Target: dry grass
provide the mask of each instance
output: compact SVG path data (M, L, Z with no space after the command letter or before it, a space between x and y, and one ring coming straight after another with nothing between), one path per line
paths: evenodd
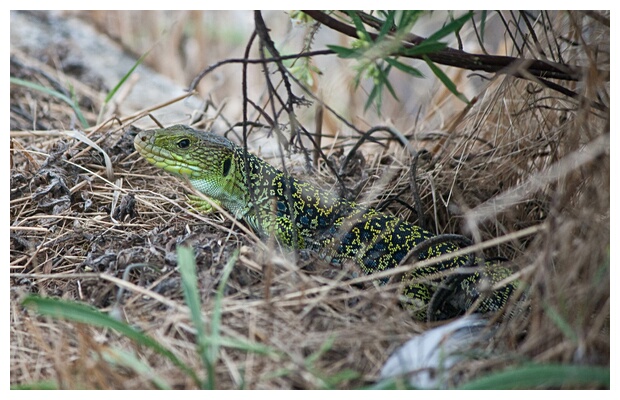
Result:
M236 248L242 252L227 285L222 307L222 335L267 345L280 355L268 356L223 347L216 368L216 388L355 388L374 382L384 361L396 347L428 326L413 321L398 305L398 285L375 286L371 280L353 285L347 281L356 276L355 268L337 269L305 255L296 263L267 244L266 249L238 223L219 214L201 217L187 208L181 183L141 161L132 147L133 129L109 127L89 134L112 157L116 181L107 181L100 153L64 136L32 133L27 119L11 115L11 384L52 380L61 388L152 388L149 376L104 361L112 348L134 352L173 388L195 388L193 382L166 359L109 330L42 317L20 306L20 300L30 292L85 302L105 312L113 312L167 346L196 371L203 371L195 346L195 333L183 296L176 264L176 245L190 244L196 252L204 320L213 317L213 299L223 268ZM528 311L514 311L489 345L494 354L470 364L458 373L474 376L525 361L610 365L609 198L610 194L609 113L594 110L586 101L570 100L521 80L502 76L478 92L478 102L464 114L444 92L431 99L428 115L410 131L402 130L416 139L417 146L431 153L418 164L418 186L430 228L438 233L464 233L480 243L499 238L485 253L513 260L527 293ZM347 182L362 182L360 198L374 204L409 187L409 156L394 144L382 149L372 145L362 147L365 162L353 170ZM73 111L57 100L13 86L10 105L39 110L37 117L50 127L64 127ZM609 39L609 28L574 14L557 23L574 36L587 29L589 35L601 34L597 44ZM609 103L609 81L588 72L585 81L572 89ZM564 54L566 60L580 59L587 71L608 66L579 55L594 53L593 47L579 46L580 52ZM343 133L326 152L337 161L340 147L352 145ZM394 201L388 209L407 217L412 212ZM318 182L334 182L328 170L322 163ZM445 123L438 127L434 107L445 113ZM359 101L351 103L350 115L361 115ZM400 198L413 203L409 190ZM143 262L157 268L128 266Z

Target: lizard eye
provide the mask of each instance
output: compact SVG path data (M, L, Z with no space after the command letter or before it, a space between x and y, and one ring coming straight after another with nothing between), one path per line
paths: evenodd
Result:
M190 144L190 140L188 139L183 139L177 142L177 146L182 149L188 148Z
M231 160L232 159L228 158L224 160L223 167L223 175L224 177L227 176L230 171L231 165Z

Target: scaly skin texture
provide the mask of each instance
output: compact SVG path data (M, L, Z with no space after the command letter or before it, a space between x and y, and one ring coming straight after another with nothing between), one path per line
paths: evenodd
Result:
M287 246L315 251L330 262L339 263L347 259L354 260L366 274L394 267L416 246L434 237L432 233L397 217L359 205L287 175L227 139L209 132L198 131L184 125L176 125L167 128L144 131L137 135L134 141L135 148L147 161L168 172L187 178L196 189L239 219L243 219L262 237L266 238L272 235ZM404 293L409 300L406 305L416 319L444 319L463 313L482 295L481 287L490 287L510 274L509 269L474 259L481 267L474 273L462 275L455 284L441 294L441 307L432 309L432 314L427 315L428 304L445 280L425 278L445 270L467 265L468 257L461 256L433 265L415 269L401 278L407 282ZM511 285L484 295L477 312L497 311L505 304L514 287ZM439 242L420 252L417 257L422 260L456 251L460 248L451 242ZM205 213L213 211L209 203L195 196L190 198L190 203Z

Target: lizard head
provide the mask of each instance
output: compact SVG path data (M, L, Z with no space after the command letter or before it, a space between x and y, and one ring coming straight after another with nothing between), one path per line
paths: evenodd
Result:
M150 163L171 173L186 177L191 180L207 178L217 180L225 178L233 172L235 167L233 160L235 145L227 139L210 132L199 131L184 125L175 125L167 128L148 130L140 132L134 139L134 145L137 151Z
M244 180L241 171L241 161L239 155L239 147L227 139L210 132L199 131L185 125L175 125L170 127L143 131L134 138L134 145L137 151L150 163L170 173L187 178L196 189L202 193L227 205L230 210L244 204L245 200Z

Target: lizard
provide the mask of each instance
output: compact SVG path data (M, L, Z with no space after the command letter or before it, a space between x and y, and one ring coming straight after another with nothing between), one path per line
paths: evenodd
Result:
M142 131L134 138L134 146L140 155L150 163L167 172L187 179L195 189L237 218L244 221L262 238L273 236L285 246L313 251L333 264L339 264L346 260L352 260L367 274L396 267L415 248L419 261L460 250L454 242L439 240L433 233L396 216L345 199L333 193L288 175L223 136L182 125L174 125L169 127ZM458 256L433 265L415 268L403 275L405 306L416 320L446 319L463 313L482 295L476 312L484 313L501 310L517 283L511 283L489 293L488 288L512 274L509 268L482 260L478 257ZM479 266L471 272L456 275L456 281L446 288L447 276L427 278L462 266ZM189 203L205 214L214 211L212 204L199 196L189 195ZM430 309L429 305L442 289L443 309ZM433 244L424 246L429 240Z

